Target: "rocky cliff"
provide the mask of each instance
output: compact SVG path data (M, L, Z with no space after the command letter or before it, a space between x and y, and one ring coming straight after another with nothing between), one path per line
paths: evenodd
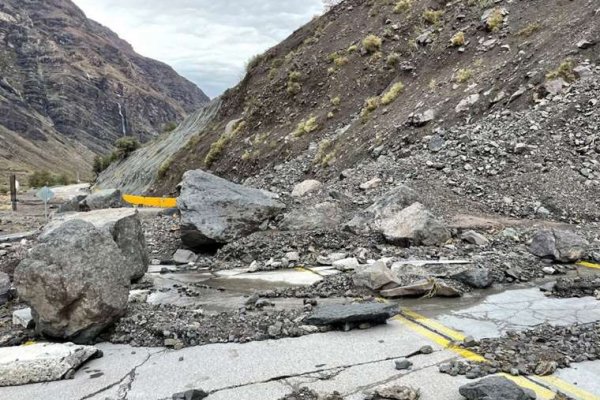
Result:
M74 175L77 171L89 174L92 155L106 153L117 138L126 135L136 137L143 143L173 123L180 122L189 113L197 109L209 99L202 91L165 64L137 55L132 47L107 28L87 18L84 13L69 0L7 0L0 3L0 171L11 169L21 171L43 168Z

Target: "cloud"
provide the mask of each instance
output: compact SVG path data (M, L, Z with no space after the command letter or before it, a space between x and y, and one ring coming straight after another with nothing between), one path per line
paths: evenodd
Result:
M136 51L145 56L163 61L174 67L180 74L193 81L212 98L237 83L243 74L245 64L253 55L261 53L278 43L317 14L322 13L322 0L123 0L73 0L91 18L110 28L133 46Z

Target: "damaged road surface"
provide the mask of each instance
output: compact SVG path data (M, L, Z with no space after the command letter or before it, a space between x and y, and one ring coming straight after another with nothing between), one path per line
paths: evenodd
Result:
M401 315L388 320L387 324L367 329L358 329L347 332L335 331L294 338L253 342L243 344L229 343L205 345L178 350L132 347L127 345L101 344L95 346L104 353L104 357L90 361L69 380L23 386L0 388L0 398L13 400L45 398L74 399L126 399L131 400L172 399L173 395L192 390L208 393L207 399L278 400L302 387L321 394L337 392L345 399L358 400L392 384L418 388L422 399L460 400L459 387L474 381L463 375L452 376L438 372L445 365L461 361L480 360L474 352L457 349L456 345L483 337L501 337L507 330L516 329L520 331L547 322L566 325L600 319L600 303L592 298L571 299L547 298L539 289L528 286L520 286L510 290L474 293L459 299L424 299L403 301ZM534 391L539 399L553 399L555 392L560 391L575 399L600 399L600 387L592 377L600 371L600 361L587 361L559 371L555 376L545 377L506 376L520 386ZM394 365L397 360L408 360L407 369L397 370ZM376 310L389 311L386 304Z

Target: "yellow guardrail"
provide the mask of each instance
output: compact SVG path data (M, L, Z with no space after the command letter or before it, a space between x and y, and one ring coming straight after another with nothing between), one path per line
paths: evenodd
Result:
M132 195L124 194L122 197L125 202L132 205L137 206L151 207L160 208L177 208L176 198L171 198L149 197Z

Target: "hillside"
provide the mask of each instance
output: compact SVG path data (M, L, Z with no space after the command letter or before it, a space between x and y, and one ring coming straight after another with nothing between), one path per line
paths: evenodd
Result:
M334 184L342 171L352 166L357 180L379 178L406 182L445 208L527 217L542 205L557 210L559 218L597 217L594 192L598 185L597 116L597 42L600 32L594 2L546 1L454 1L442 6L440 1L369 1L347 0L295 32L287 39L251 62L243 82L223 95L217 115L188 137L189 142L162 164L149 191L160 194L174 193L184 171L201 167L238 182L247 178L253 183L285 193L304 177L316 177ZM125 162L119 170L135 180L136 170ZM120 174L110 183L119 186Z
M107 153L116 139L125 135L136 137L144 143L169 125L178 122L208 100L207 96L193 84L180 76L168 65L137 55L131 46L105 27L89 19L70 0L7 0L0 3L0 171L12 170L23 173L36 169L47 169L53 172L64 172L74 178L77 172L90 176L93 155Z

